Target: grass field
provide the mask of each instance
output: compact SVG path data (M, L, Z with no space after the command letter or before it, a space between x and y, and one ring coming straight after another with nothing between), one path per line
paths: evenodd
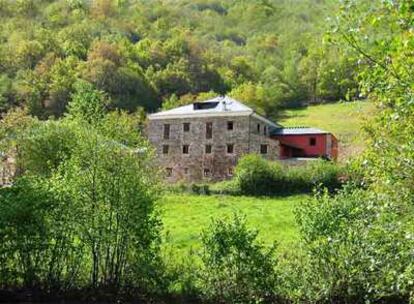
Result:
M231 217L235 212L245 214L249 227L259 230L259 238L269 245L276 241L279 245L278 250L281 252L292 250L298 238L298 231L296 226L293 212L295 205L306 199L305 195L285 197L281 198L261 198L226 196L202 196L183 194L177 195L168 195L161 199L160 204L164 226L165 246L169 246L174 250L181 251L187 251L191 249L197 250L200 246L200 234L203 229L208 227L213 218Z
M283 113L279 122L285 126L310 126L320 128L333 133L340 140L340 159L345 159L359 152L364 146L364 138L361 129L366 120L370 118L374 111L374 107L372 103L361 101L355 102L346 102L326 104L316 105L298 109L288 110Z

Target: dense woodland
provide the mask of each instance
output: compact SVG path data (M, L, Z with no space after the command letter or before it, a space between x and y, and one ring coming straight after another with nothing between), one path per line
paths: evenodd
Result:
M414 303L414 89L414 6L411 0L389 1L343 1L337 8L326 1L198 1L143 1L135 3L124 1L4 1L0 2L2 18L1 35L2 106L5 113L0 124L0 149L14 155L18 173L12 185L0 188L0 300L39 300L63 298L91 301L105 301L225 303ZM113 111L114 107L150 110L180 103L199 95L208 96L211 90L244 97L269 116L278 108L302 100L327 100L359 95L369 98L378 110L364 129L369 139L366 150L340 170L330 162L303 169L285 170L256 156L248 155L237 166L233 180L221 187L237 187L235 195L283 195L268 190L277 188L299 193L313 185L314 195L306 197L296 208L296 220L300 234L295 250L284 254L262 243L243 215L216 219L200 235L201 247L182 256L163 250L162 217L157 206L159 196L165 194L166 188L154 163L154 152L140 132L143 112ZM44 119L50 115L61 116L57 119ZM26 107L11 109L14 104Z
M338 6L337 1L321 0L302 1L278 0L225 1L221 0L173 1L125 0L121 1L103 0L86 1L78 0L28 0L22 1L0 0L0 110L4 112L16 105L28 107L29 113L44 119L50 116L60 116L64 113L79 78L88 81L97 89L106 93L110 99L108 106L133 111L140 109L151 111L218 94L228 94L249 103L262 113L271 116L281 107L296 106L304 102L334 101L358 97L357 86L354 77L355 57L342 54L338 46L327 44L325 34L331 25L327 16L333 16Z

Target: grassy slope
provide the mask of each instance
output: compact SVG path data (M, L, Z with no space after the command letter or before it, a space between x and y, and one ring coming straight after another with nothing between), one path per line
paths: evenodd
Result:
M357 102L345 102L310 106L306 108L290 110L284 112L282 118L278 121L285 126L308 126L317 127L331 132L336 135L340 142L340 158L344 159L359 152L364 147L364 140L361 128L366 120L370 118L374 108L372 103L359 101Z
M230 216L235 212L240 212L246 215L248 223L251 227L259 230L259 238L269 245L276 241L279 243L279 251L289 250L298 238L298 233L293 214L294 206L307 197L305 196L294 196L282 198L260 198L244 197L222 196L202 196L181 194L183 195L167 195L160 201L166 241L166 247L170 246L179 251L193 249L197 250L200 246L200 232L209 225L212 218L221 218L226 216Z

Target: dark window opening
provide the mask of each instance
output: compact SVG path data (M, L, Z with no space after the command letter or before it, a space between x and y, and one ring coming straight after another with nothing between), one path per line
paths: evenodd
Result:
M189 169L188 168L184 168L184 173L186 176L189 172Z
M163 154L168 154L169 150L169 146L167 145L163 145L162 150Z
M227 152L228 154L232 154L234 151L234 145L232 144L228 144L227 147Z
M205 153L208 154L212 153L212 145L206 145L205 148Z
M183 126L183 131L185 132L189 132L190 130L190 123L184 123Z
M183 151L182 149L183 154L189 154L189 145L183 145Z
M309 139L309 145L311 146L315 146L316 144L316 138L312 137Z
M266 137L267 134L267 126L264 126L263 133Z
M169 139L170 137L170 126L169 124L165 124L164 127L164 139Z
M233 130L234 124L233 126L233 121L228 121L227 124L227 130Z
M211 174L210 169L206 168L205 168L204 171L204 177L206 177L210 176L210 172Z
M257 124L257 133L261 134L260 133L260 124Z
M173 169L171 168L166 168L166 175L167 177L171 177L172 175Z
M194 103L193 105L193 109L196 110L201 110L212 109L216 107L220 103L218 102L201 102L197 103Z
M268 150L268 146L266 145L261 145L260 148L260 153L263 154L267 154Z
M207 122L206 125L206 139L211 139L212 137L212 133L213 129L212 131L213 127L212 122Z

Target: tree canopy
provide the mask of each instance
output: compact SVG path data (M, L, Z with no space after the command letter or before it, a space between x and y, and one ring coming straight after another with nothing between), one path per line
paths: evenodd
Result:
M102 0L15 1L1 0L0 5L0 110L4 111L16 105L26 106L30 113L42 118L60 116L64 113L79 80L87 81L96 89L105 93L109 99L108 107L125 109L132 112L141 107L150 112L159 109L164 100L170 102L174 95L180 104L193 100L203 93L228 94L243 99L265 114L272 115L281 107L294 105L306 101L331 101L357 95L357 86L353 78L354 62L340 53L340 49L323 43L327 26L326 17L335 13L337 5L327 0L296 1L278 0L231 1L218 0L176 1L157 0L153 1L140 0L128 1Z

